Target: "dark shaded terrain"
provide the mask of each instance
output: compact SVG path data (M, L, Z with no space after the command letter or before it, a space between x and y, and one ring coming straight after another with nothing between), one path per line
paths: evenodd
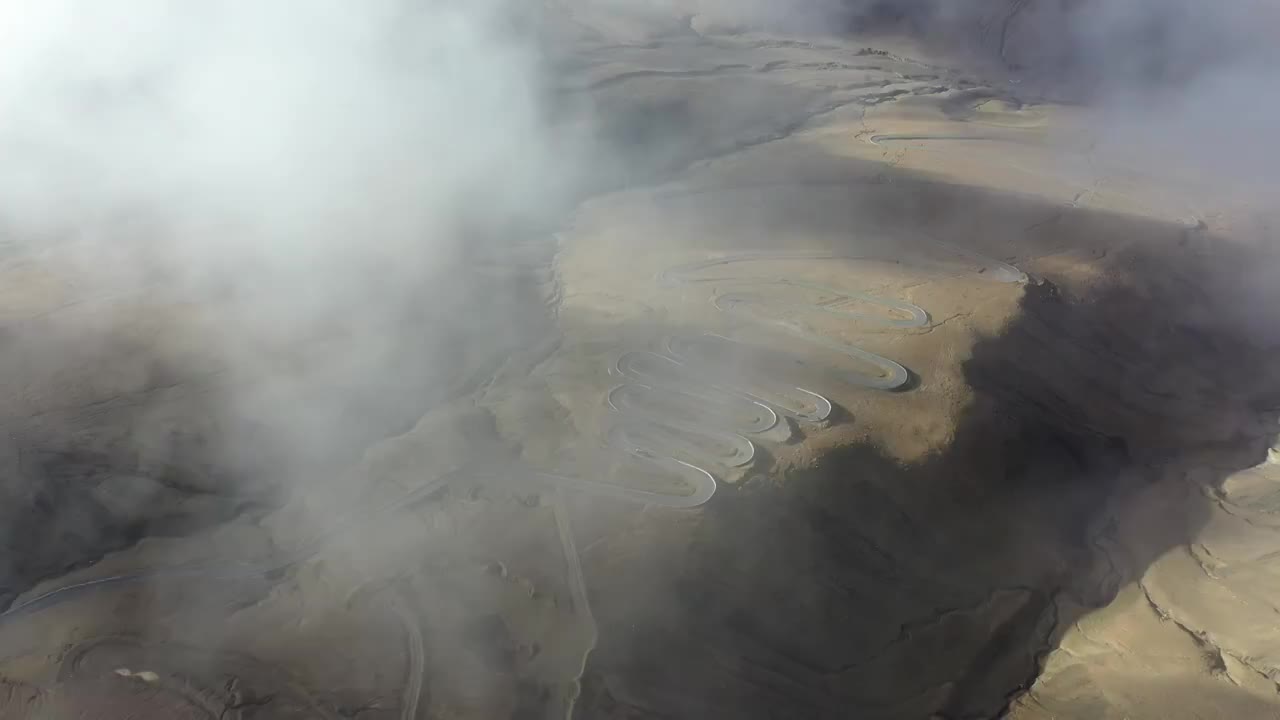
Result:
M1114 531L1127 523L1122 498L1163 488L1179 498L1193 468L1209 490L1234 471L1261 463L1275 434L1280 386L1272 349L1243 310L1246 291L1234 281L1276 261L1269 255L1193 229L1078 209L1056 212L1038 201L939 184L898 173L893 204L855 198L850 215L887 228L926 207L924 226L955 229L957 217L973 217L978 236L955 240L997 256L1002 238L1024 238L1012 246L1028 268L1039 255L1067 248L1105 269L1106 281L1066 291L1044 277L1027 287L1016 318L1000 334L979 341L963 368L974 395L947 450L905 467L873 447L851 446L830 454L811 472L722 494L706 507L687 548L657 532L602 531L607 543L651 545L626 569L583 558L602 638L589 663L578 718L996 717L1036 679L1043 658L1076 619L1108 602L1165 550L1193 541L1211 498L1190 494L1139 548L1117 546ZM779 201L773 207L796 222L833 222ZM1027 218L1054 217L1029 232Z

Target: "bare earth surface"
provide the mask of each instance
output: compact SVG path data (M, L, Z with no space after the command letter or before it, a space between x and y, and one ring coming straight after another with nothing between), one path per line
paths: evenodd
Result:
M441 296L424 282L420 312L368 327L263 340L291 380L210 364L231 310L167 295L163 283L104 289L54 251L7 250L0 282L6 533L0 585L16 603L0 621L2 718L604 718L1255 718L1280 716L1280 451L1280 354L1264 310L1280 300L1265 191L1148 171L1142 158L1093 151L1087 110L1018 98L1016 87L910 57L910 48L722 33L713 23L622 17L598 8L553 25L563 61L558 92L595 103L607 143L628 148L616 190L590 194L549 232L481 245L448 272L467 276L466 291ZM323 453L260 442L277 406L302 404L317 423L361 428ZM259 398L261 414L220 406L224 389ZM265 485L262 469L282 466L300 476Z

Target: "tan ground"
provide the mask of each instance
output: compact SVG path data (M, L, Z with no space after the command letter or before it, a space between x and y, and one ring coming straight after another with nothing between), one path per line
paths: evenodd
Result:
M6 455L16 479L50 484L12 514L8 585L25 599L82 581L160 569L148 577L90 587L0 622L1 717L436 718L989 718L1247 718L1280 716L1280 636L1276 633L1280 468L1266 452L1280 430L1280 369L1266 309L1277 303L1266 191L1154 172L1140 159L1093 154L1087 110L1020 101L1011 87L894 54L860 52L868 43L813 43L750 35L716 35L714 22L651 22L598 9L562 26L561 51L578 61L561 86L596 103L621 186L585 197L552 235L511 239L468 259L458 297L423 296L441 315L338 335L271 338L269 356L292 372L206 366L233 310L125 288L89 288L54 254L14 255L3 271ZM610 428L624 419L607 404L622 354L709 332L742 340L715 381L750 386L756 373L827 396L836 408L826 424L784 421L785 430L759 437L750 467L713 470L721 482L708 504L684 510L619 500L537 472L678 495L687 485L607 446ZM766 281L780 278L912 303L929 313L923 327L895 328L805 308L831 292ZM278 437L270 407L314 402L315 428L360 426L341 448L255 447L255 437ZM869 366L768 323L783 323L896 360L912 373L900 391L870 390L849 379ZM738 280L664 282L664 270L738 253L792 254L737 263ZM301 478L277 479L291 494L251 492L239 480L283 463ZM329 352L369 344L387 330L444 341L383 343L368 357ZM754 294L757 315L723 312L712 300L733 292ZM96 536L58 531L70 512L96 517ZM448 309L474 307L482 321L439 326ZM229 387L262 413L220 408ZM119 551L74 571L106 546ZM1028 275L1011 283L1006 262Z

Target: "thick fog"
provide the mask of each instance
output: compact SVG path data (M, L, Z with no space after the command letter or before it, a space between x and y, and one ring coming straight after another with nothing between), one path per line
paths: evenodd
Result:
M265 298L298 303L290 283L313 289L300 293L328 306L389 288L388 279L449 258L458 226L473 216L512 214L546 202L548 138L540 133L536 93L539 64L531 43L513 33L495 3L318 2L302 10L288 2L177 3L151 0L109 3L59 0L43 4L6 3L0 64L0 154L0 213L12 235L65 242L91 235L102 252L133 254L144 234L157 239L136 259L195 280L229 280L252 287ZM354 276L361 267L379 273L373 289ZM303 303L300 312L332 310Z

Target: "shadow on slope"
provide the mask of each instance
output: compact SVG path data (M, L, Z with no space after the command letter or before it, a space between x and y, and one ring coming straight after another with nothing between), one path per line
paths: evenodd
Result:
M584 557L601 639L584 676L580 718L991 718L1034 681L1044 658L1075 620L1106 603L1160 555L1195 539L1212 499L1185 481L1189 471L1213 468L1206 491L1233 472L1262 462L1280 416L1280 378L1257 316L1240 310L1268 302L1252 294L1259 285L1241 282L1276 261L1248 247L1175 224L1054 205L1031 197L987 192L895 172L892 184L869 184L859 161L830 160L829 167L847 169L846 209L833 215L805 208L814 196L766 190L744 219L769 228L736 241L776 249L781 232L807 236L845 228L923 230L998 257L1032 259L1069 250L1105 269L1104 279L1073 285L1065 276L1028 285L1016 316L999 334L979 340L962 370L974 394L947 449L905 467L873 446L843 447L796 477L720 493L705 507L686 546L680 533L647 533L641 560ZM1138 492L1168 493L1178 511L1147 530L1143 548L1119 547L1110 537L1127 519L1119 499Z

